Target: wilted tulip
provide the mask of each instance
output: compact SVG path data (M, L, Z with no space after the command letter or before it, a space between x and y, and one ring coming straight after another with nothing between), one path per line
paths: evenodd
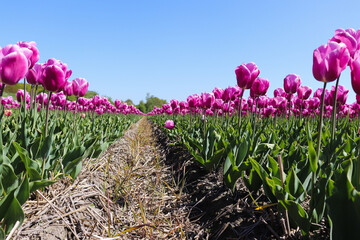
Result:
M337 43L332 41L327 44L323 45L318 48L314 50L313 57L313 74L316 80L320 81L325 83L334 81L339 77L341 72L345 69L350 59L350 55L348 49L344 43Z
M255 63L251 62L247 64L244 63L236 68L235 71L237 81L237 85L241 88L244 89L250 89L253 83L260 73L260 71L256 65Z

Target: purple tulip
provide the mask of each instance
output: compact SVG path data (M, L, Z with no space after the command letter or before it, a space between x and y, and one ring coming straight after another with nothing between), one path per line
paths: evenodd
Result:
M37 85L41 84L42 80L42 76L43 70L45 66L44 66L41 64L36 64L27 72L26 77L27 82L32 85Z
M170 102L170 104L171 108L175 109L177 106L178 108L179 102L177 99L172 99Z
M355 54L355 52L359 49L360 45L360 30L356 31L352 28L350 28L345 30L343 29L338 29L335 31L335 35L328 41L333 41L339 43L344 43L346 46L348 50L351 57L353 58Z
M302 100L305 100L309 98L312 92L312 89L310 87L306 86L300 86L297 90L298 98Z
M195 94L194 95L188 96L187 99L188 104L190 108L194 108L198 106L199 100L200 99L199 95Z
M29 49L32 53L30 58L28 58L30 63L29 68L31 69L39 59L40 58L39 54L39 50L38 50L35 42L34 41L28 42L24 41L22 42L18 42L17 45L23 48L25 48Z
M36 100L38 102L41 104L42 104L46 105L47 103L47 101L48 97L46 93L41 93L37 95Z
M301 84L301 80L299 76L295 74L288 74L284 79L284 88L285 92L289 94L293 94L297 92L297 90Z
M72 96L74 93L72 82L67 81L64 86L63 91L66 96Z
M19 89L16 94L17 101L20 102L24 101L24 91L23 89ZM26 90L26 102L29 103L30 101L30 96L28 92Z
M72 82L73 90L73 94L77 97L82 97L87 93L89 84L86 79L82 78L75 78Z
M215 99L222 99L222 96L224 92L224 90L220 88L216 88L211 92L213 92Z
M165 122L165 126L164 127L171 130L172 129L175 127L174 122L171 120L166 120Z
M31 51L25 48L22 48L17 45L8 45L0 50L0 80L5 84L10 85L14 85L18 83L20 79L24 78L29 68L29 62L28 57L32 55Z
M46 64L46 66L43 72L43 87L47 90L51 92L57 92L62 91L66 83L68 78L72 74L71 70L67 70L67 65L62 63L61 61L54 59L49 59Z
M267 106L269 107L265 108L263 113L264 117L269 117L271 116L277 111L276 108L275 108L272 106Z
M211 108L214 103L215 99L214 95L210 93L201 93L201 97L202 105L203 108Z
M328 44L322 45L318 48L314 50L313 57L313 74L316 80L323 82L331 82L335 80L339 77L341 72L346 68L350 59L350 55L348 50L345 44L343 43L329 42Z
M253 83L252 87L250 89L250 95L253 99L254 98L265 95L269 87L269 80L266 80L268 79L257 77Z
M337 99L336 97L337 103L341 104L339 105L344 105L346 102L348 95L349 90L347 89L345 89L345 87L339 84L337 94ZM334 100L335 90L335 86L332 86L332 88L330 92L329 98L329 102L332 104Z
M251 62L247 64L244 63L236 68L235 71L237 81L237 85L241 88L244 89L250 89L253 83L260 73L260 71L256 65L255 63Z
M282 88L278 88L274 90L274 97L279 97L277 96L286 97L286 93L284 89Z
M119 109L121 104L121 101L117 99L116 99L114 103L116 108Z

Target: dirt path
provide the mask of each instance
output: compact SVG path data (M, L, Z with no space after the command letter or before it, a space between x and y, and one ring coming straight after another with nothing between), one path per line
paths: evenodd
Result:
M185 239L185 233L184 229L189 222L187 215L187 208L181 205L184 198L176 185L179 179L175 179L170 168L162 162L166 157L164 151L157 147L157 139L153 134L153 129L147 119L143 118L128 129L123 137L113 144L109 148L103 156L97 159L86 159L83 164L83 169L74 183L66 177L48 188L37 198L35 194L24 206L26 217L25 223L14 233L15 239L102 239L106 238L117 239Z

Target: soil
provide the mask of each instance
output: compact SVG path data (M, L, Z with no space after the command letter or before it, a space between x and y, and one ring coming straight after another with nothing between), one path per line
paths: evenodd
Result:
M281 218L275 207L269 207L257 212L253 197L259 206L269 204L262 192L250 194L242 182L238 182L234 194L224 186L221 171L208 173L202 169L184 147L171 143L161 128L142 117L139 122L133 124L119 140L110 146L100 158L84 160L83 169L75 181L65 177L42 192L36 192L28 202L23 206L26 217L25 221L13 234L13 239L170 239L302 239L299 229L294 229L290 236L284 234ZM325 222L309 238L316 239L329 239L329 232Z

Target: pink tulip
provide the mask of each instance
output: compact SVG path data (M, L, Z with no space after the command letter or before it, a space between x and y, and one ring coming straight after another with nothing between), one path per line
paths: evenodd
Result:
M214 95L210 93L201 93L202 107L205 108L211 108L214 103L215 99Z
M43 70L45 67L45 65L36 63L31 69L30 68L26 75L26 79L29 84L34 85L38 85L42 83L42 76Z
M25 48L29 49L32 53L30 58L29 59L30 64L29 67L31 69L39 59L40 58L39 54L39 50L38 50L35 42L34 41L28 42L24 41L22 42L18 42L17 45L23 48Z
M338 29L335 31L335 35L328 41L333 41L339 43L344 43L346 46L348 50L351 57L353 58L355 54L355 53L360 47L360 30L356 31L352 28L350 28L345 30L343 29Z
M279 97L277 96L286 97L286 93L284 89L282 88L278 88L274 90L274 97Z
M73 86L72 82L67 81L64 86L63 91L66 96L72 96L74 93Z
M254 98L265 95L269 87L269 80L266 80L268 79L257 77L253 83L252 87L250 89L250 95L253 99Z
M70 72L72 71L67 69L67 65L62 63L61 61L54 59L50 59L46 62L46 66L43 72L43 87L47 90L51 92L57 92L62 91L66 83L72 72Z
M220 88L215 88L213 91L213 92L215 99L222 99L222 96L224 92L224 90Z
M29 68L29 62L28 57L31 57L31 51L25 48L22 48L17 45L8 45L0 50L0 80L5 84L10 85L14 85L20 81L20 79L24 78Z
M170 102L170 104L171 108L175 109L179 104L179 101L176 99L172 99Z
M237 81L237 85L241 88L244 89L250 89L253 83L260 73L260 71L256 65L255 63L251 62L247 64L244 63L236 68L235 71Z
M198 106L199 100L200 99L199 95L195 94L194 95L188 96L187 99L188 104L190 108L194 108Z
M288 74L284 79L284 88L285 92L289 94L293 94L297 92L297 90L301 84L301 80L299 76L295 74Z
M82 78L77 78L72 81L73 89L73 94L78 97L82 97L87 93L89 84L86 79Z
M306 86L300 86L297 90L297 92L299 99L305 100L309 98L312 92L312 89L310 87Z
M346 68L350 59L350 55L348 50L345 44L343 43L329 42L328 44L322 45L318 48L314 50L313 57L313 74L316 80L323 82L331 82L335 80L339 77L341 72Z
M348 95L349 90L344 87L343 85L339 85L338 87L337 96L337 103L344 105L346 102ZM332 88L330 92L329 99L330 104L333 104L335 92L335 86L332 86Z
M20 102L24 101L24 91L23 89L19 89L16 94L17 101ZM26 102L29 103L30 101L30 96L28 92L26 90Z

